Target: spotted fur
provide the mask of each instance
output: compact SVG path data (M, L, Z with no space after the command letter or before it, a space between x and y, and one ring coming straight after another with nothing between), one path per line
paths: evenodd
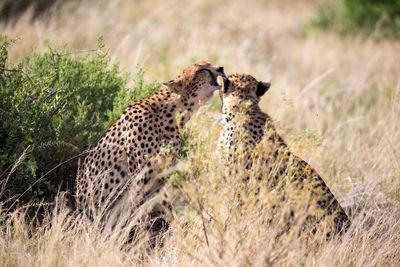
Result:
M264 139L268 144L271 149L265 153L261 161L270 173L274 173L268 182L273 187L278 185L282 186L281 178L284 176L290 177L290 181L282 185L284 186L293 185L303 193L307 191L309 198L309 206L312 206L317 215L312 218L308 217L308 221L319 222L329 215L333 219L330 224L330 229L327 234L329 236L332 234L341 232L349 228L350 222L346 214L333 194L318 173L305 161L291 153L286 143L277 132L270 116L263 112L258 105L261 97L269 88L271 84L258 81L250 75L244 74L234 74L227 78L219 77L218 82L221 86L220 94L222 103L224 128L219 140L219 146L232 155L239 142L244 142L247 153L247 165L250 169L252 165L252 151L255 146ZM246 134L244 138L239 138L240 130L244 130ZM276 165L280 167L276 171Z
M128 209L138 209L158 193L164 184L163 178L157 174L165 164L170 164L180 147L179 126L183 126L189 119L191 114L201 105L210 99L214 91L220 88L216 81L217 76L224 75L222 67L214 66L207 62L201 62L184 70L182 74L175 79L164 83L165 88L150 97L138 100L127 107L119 118L107 131L93 147L82 163L78 172L77 183L77 206L82 210L97 210L101 208L105 209L107 216L114 218L112 224L116 225L120 213L127 212L126 206L117 205L122 200L131 199L134 203ZM171 208L167 200L153 205L147 216L149 227L157 232L168 224L160 206ZM177 111L183 112L183 118L178 122Z

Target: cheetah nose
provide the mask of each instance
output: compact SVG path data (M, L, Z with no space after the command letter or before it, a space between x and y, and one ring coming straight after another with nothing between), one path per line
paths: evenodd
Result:
M225 75L224 70L225 69L221 66L217 68L217 72L221 73Z

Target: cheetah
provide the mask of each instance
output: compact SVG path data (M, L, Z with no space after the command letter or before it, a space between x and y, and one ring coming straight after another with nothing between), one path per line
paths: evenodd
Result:
M100 211L111 220L114 228L121 213L128 213L128 208L117 203L129 198L134 203L129 209L137 210L156 195L164 185L164 178L159 176L160 165L171 163L174 157L180 148L180 142L179 129L189 120L192 113L209 100L220 87L217 83L217 77L225 76L223 67L203 61L185 69L177 78L163 84L164 88L153 96L138 100L127 107L117 121L110 127L89 152L79 168L77 178L76 198L77 206L80 210ZM169 203L164 200L162 204L156 203L149 209L146 217L153 236L169 226L167 220L163 214L163 208L171 208Z
M311 227L311 231L315 233L317 224L327 218L328 230L326 234L327 239L336 233L340 234L348 229L350 221L343 209L321 177L308 163L291 153L286 143L278 133L270 116L260 110L259 103L260 99L270 87L270 83L258 81L250 75L244 74L234 74L226 78L218 76L218 82L221 86L220 93L223 117L224 129L221 133L218 146L230 154L230 159L233 160L235 151L238 142L243 143L246 153L245 166L249 168L256 164L255 154L251 154L258 144L263 141L267 143L270 150L265 151L261 159L257 159L268 172L268 183L273 188L277 188L278 185L285 188L289 185L295 185L296 190L302 195L306 192L307 205L312 207L312 216L305 219ZM289 177L289 182L282 182L283 177ZM241 130L245 132L244 137L239 136ZM288 231L291 225L286 226Z

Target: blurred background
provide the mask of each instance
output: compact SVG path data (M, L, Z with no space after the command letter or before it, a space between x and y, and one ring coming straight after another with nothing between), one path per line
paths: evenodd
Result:
M164 81L176 77L182 69L197 61L207 60L224 66L227 73L244 72L252 74L258 79L272 82L272 88L262 100L262 108L277 121L280 131L296 152L311 162L335 187L338 194L357 184L376 183L392 196L398 196L398 190L393 184L400 185L400 75L400 44L398 40L400 31L400 1L327 0L211 1L116 0L112 1L78 0L59 1L43 0L1 0L0 5L0 32L10 38L20 38L9 50L9 61L15 61L35 51L46 51L51 44L67 45L71 51L96 49L98 36L102 35L112 61L134 73L138 64L145 70L145 81Z
M0 233L0 266L114 266L142 264L146 266L247 266L252 264L256 266L356 266L397 266L399 261L400 194L400 1L396 0L165 0L0 0ZM68 217L50 217L41 224L35 222L51 204L59 189L73 189L78 161L70 161L95 142L120 115L127 105L136 99L151 95L162 87L160 83L174 78L185 68L202 59L224 66L227 74L245 72L260 80L271 81L271 89L261 98L261 108L270 115L292 151L310 163L321 175L341 204L353 219L352 229L342 238L323 246L303 242L294 235L283 242L277 242L270 231L281 231L278 225L265 227L265 207L250 196L244 203L248 206L237 205L236 190L244 187L240 179L226 179L225 165L214 165L222 159L215 151L219 133L222 127L219 99L217 95L193 117L183 131L184 145L174 168L183 171L179 194L189 196L194 201L172 222L166 245L147 258L137 255L135 245L126 247L124 242L107 240L91 221L82 221L77 217L73 228ZM237 195L244 196L249 192L244 190ZM269 201L271 195L265 195L264 201Z

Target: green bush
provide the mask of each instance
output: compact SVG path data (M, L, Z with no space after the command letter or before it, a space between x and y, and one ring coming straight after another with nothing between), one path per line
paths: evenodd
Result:
M326 29L334 29L344 34L362 32L364 35L376 37L400 38L400 1L396 0L336 0L327 2L318 9L316 17L311 24L319 28Z
M100 41L96 52L78 54L69 52L66 48L59 49L55 46L44 53L34 53L30 56L26 56L16 64L8 62L7 48L14 42L3 36L0 40L0 177L0 204L9 208L33 201L52 201L58 189L72 188L76 173L77 159L61 164L79 154L86 148L94 143L118 117L126 106L135 100L155 93L159 88L158 83L144 84L143 79L143 71L139 68L132 88L126 88L131 78L128 72L120 70L118 64L111 64L107 51Z

